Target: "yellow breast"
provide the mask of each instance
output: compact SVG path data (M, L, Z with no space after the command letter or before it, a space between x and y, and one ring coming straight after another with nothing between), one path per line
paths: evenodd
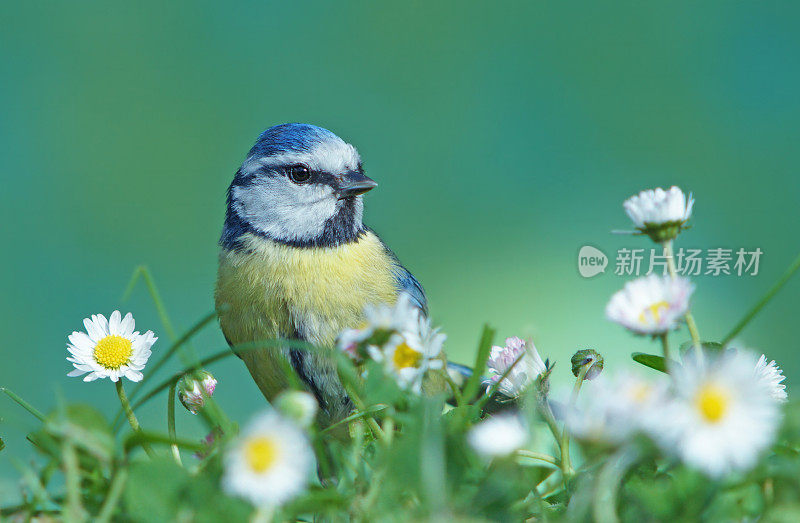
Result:
M397 265L375 234L368 232L358 241L331 248L297 248L266 240L250 234L243 236L244 248L238 251L221 251L216 296L217 305L227 304L220 319L223 331L230 341L235 344L276 337L299 336L318 345L332 345L339 332L346 328L358 326L363 320L363 309L367 304L393 303L397 298L396 277Z

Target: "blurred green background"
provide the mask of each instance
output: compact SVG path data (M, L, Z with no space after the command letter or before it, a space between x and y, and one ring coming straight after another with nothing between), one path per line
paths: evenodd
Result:
M798 251L800 39L797 2L526 3L418 2L392 7L380 2L4 2L0 8L0 212L2 216L0 382L45 411L61 397L89 402L111 413L117 406L112 383L67 379L66 338L90 313L133 310L139 327L162 335L153 352L168 347L168 339L142 286L127 303L120 298L134 266L145 262L152 270L179 331L210 311L225 189L252 142L263 128L288 120L326 126L357 146L380 188L366 196L366 218L427 288L433 317L449 335L447 349L456 361L470 360L482 323L489 322L503 335L532 335L541 354L557 361L555 381L569 380L568 357L576 348L593 347L607 356L607 368L627 364L631 350L656 350L647 339L633 337L604 319L603 306L625 280L611 271L588 280L578 276L576 257L581 245L593 244L612 256L618 247L649 247L644 239L610 235L610 230L630 228L621 201L640 189L677 184L697 197L692 229L680 237L679 246L763 249L758 277L698 277L695 310L702 336L719 339L778 277ZM800 280L792 281L740 338L781 363L792 387L800 370L796 331ZM0 433L7 447L0 455L0 502L17 495L15 461L34 457L23 436L37 425L33 417L0 396ZM220 380L217 398L240 422L265 404L240 361L233 357L211 368ZM194 346L202 356L226 347L216 325L198 337ZM145 425L164 431L164 398L140 412ZM192 437L202 433L196 418L181 412L177 429Z

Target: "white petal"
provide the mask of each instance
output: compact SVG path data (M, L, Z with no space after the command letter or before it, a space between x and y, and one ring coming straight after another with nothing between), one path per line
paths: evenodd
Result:
M103 336L110 334L109 324L105 316L101 314L97 314L99 315L94 316L95 324L103 333Z
M135 322L131 313L129 311L122 320L120 329L121 329L120 335L130 338L135 328Z
M136 382L141 381L143 378L143 374L136 370L130 369L125 371L124 375L131 381Z
M77 331L74 332L68 337L69 341L74 347L85 350L93 350L94 344L90 338L86 333Z
M68 377L74 377L81 376L87 372L76 368L67 374Z
M88 335L93 343L95 343L99 341L105 337L105 333L96 325L95 320L96 316L93 315L91 319L87 318L83 320L84 326Z
M111 315L109 322L109 333L113 335L121 335L120 323L121 325L121 316L119 310L114 310Z

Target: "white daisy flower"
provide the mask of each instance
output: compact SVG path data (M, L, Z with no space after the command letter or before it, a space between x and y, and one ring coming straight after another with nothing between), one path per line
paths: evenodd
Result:
M778 403L773 400L770 388L753 372L757 362L754 354L745 351L729 352L716 356L706 353L704 365L693 358L685 358L682 366L673 369L675 396L669 408L662 409L661 425L656 433L657 439L665 449L678 455L686 463L714 477L721 477L734 470L747 470L756 464L759 454L773 442L780 419Z
M412 327L415 321L420 312L419 308L414 305L411 297L407 292L400 293L394 305L389 305L385 303L380 303L375 305L367 306L364 311L365 320L368 327L374 330L401 331Z
M84 381L91 381L101 378L109 378L116 383L123 376L136 383L142 379L142 370L151 354L151 347L158 338L149 330L142 334L134 330L135 322L130 312L122 319L119 311L114 311L108 320L101 314L84 319L85 332L73 332L69 337L67 348L72 356L66 358L76 368L67 375L73 377L86 374Z
M768 362L766 356L762 354L756 364L755 371L757 378L763 382L770 392L772 398L776 401L782 403L788 401L788 396L785 389L787 387L782 383L786 378L774 360Z
M648 235L657 242L674 239L691 216L694 200L690 194L688 198L678 187L674 186L666 191L660 188L653 190L645 190L631 197L623 203L624 209L639 231Z
M315 463L313 451L305 433L295 424L273 411L269 411L254 418L224 455L223 489L230 494L248 499L253 504L260 507L271 507L279 505L297 496L306 488Z
M497 383L520 356L522 358L511 370L507 377L500 382L498 389L504 395L510 397L517 397L546 370L546 366L532 342L528 343L519 337L510 337L506 339L504 347L496 346L492 347L487 364L488 373L492 384Z
M567 429L579 439L615 444L619 444L638 433L649 433L656 425L656 416L660 416L662 407L665 403L669 383L667 379L657 375L648 380L637 374L626 372L621 372L610 376L603 374L593 381L586 384L574 407L567 409L564 416Z
M529 439L529 432L518 416L510 414L498 414L483 421L471 428L467 435L467 440L469 444L478 454L487 459L508 456L524 447Z
M661 334L678 327L678 322L685 314L689 308L690 297L694 291L694 286L688 279L681 277L674 278L652 274L627 282L623 289L613 295L606 307L607 318L639 334Z
M407 293L400 293L394 305L383 303L368 305L364 310L365 321L360 327L346 329L340 333L336 343L339 349L347 354L355 361L360 361L359 346L378 332L390 333L413 329L421 313L418 307L413 304L411 296Z
M415 393L420 393L424 376L430 370L442 369L444 365L442 354L442 350L446 335L433 328L429 320L417 310L415 322L408 322L406 327L398 333L392 335L383 347L369 346L367 350L370 356L376 361L383 362L388 373L395 377L400 386Z

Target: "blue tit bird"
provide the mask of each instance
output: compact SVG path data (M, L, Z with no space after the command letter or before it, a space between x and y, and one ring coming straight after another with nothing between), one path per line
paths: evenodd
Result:
M367 176L357 150L332 132L314 125L291 123L273 126L261 134L236 173L228 191L226 217L220 241L219 269L215 295L221 328L230 346L273 338L304 340L320 347L333 347L339 332L364 324L364 306L381 303L394 304L401 292L408 293L416 306L426 313L426 298L422 287L380 238L362 222L363 195L378 184ZM350 413L353 407L337 376L332 360L325 353L286 348L243 351L239 354L262 393L270 401L288 386L284 358L320 404L322 424L338 421Z

